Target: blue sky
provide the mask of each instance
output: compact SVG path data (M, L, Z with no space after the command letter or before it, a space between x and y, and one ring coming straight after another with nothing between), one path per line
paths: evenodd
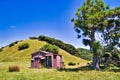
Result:
M81 6L84 0L0 0L0 47L4 46L8 44L17 40L22 40L27 39L31 36L35 36L44 35L56 38L57 39L59 39L65 42L73 45L78 48L78 47L82 47L87 48L82 43L81 39L77 39L77 34L74 30L73 27L73 23L70 22L71 18L75 17L75 13L78 7L79 8ZM105 3L110 5L113 8L120 5L120 0L105 0Z

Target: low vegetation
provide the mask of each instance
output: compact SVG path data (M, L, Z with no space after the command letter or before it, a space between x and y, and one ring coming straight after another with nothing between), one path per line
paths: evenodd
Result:
M45 45L41 48L39 49L41 50L51 52L57 54L58 54L59 49L60 48L54 45L48 44L47 44Z
M29 37L29 39L34 40L38 39L38 37Z
M9 72L19 72L20 71L20 67L17 65L10 65L9 68Z
M23 50L29 48L29 44L28 43L25 43L21 44L18 48L18 50Z
M61 41L54 38L52 38L45 36L42 35L38 37L38 40L43 41L45 41L49 43L57 46L68 52L73 55L74 55L78 52L75 47L69 44L67 44Z
M0 47L0 52L2 52L4 47L2 47L1 49Z
M88 60L92 60L92 53L90 52L91 51L86 49L80 48L77 49L79 52L75 55L82 58L83 59Z
M18 43L20 41L17 41L13 42L10 44L9 43L9 47L11 47Z

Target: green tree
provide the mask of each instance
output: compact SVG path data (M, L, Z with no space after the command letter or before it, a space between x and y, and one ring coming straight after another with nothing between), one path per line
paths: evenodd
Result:
M77 18L73 18L72 21L73 23L74 21L74 28L77 33L78 33L78 37L79 39L82 35L83 37L83 41L84 45L88 46L86 45L90 46L90 50L92 51L93 55L93 68L96 69L97 69L97 65L98 66L97 64L99 63L99 60L96 60L99 58L99 54L97 53L98 49L97 51L98 48L95 48L95 45L97 45L95 37L95 33L98 32L102 31L103 30L105 25L107 24L107 20L104 19L106 15L107 17L108 13L110 14L114 13L111 11L110 13L109 8L109 6L106 6L103 1L104 0L87 0L83 3L85 4L79 8L78 9L76 13Z
M45 45L41 48L39 49L41 50L51 52L57 54L58 54L59 48L58 47L54 45L47 44Z

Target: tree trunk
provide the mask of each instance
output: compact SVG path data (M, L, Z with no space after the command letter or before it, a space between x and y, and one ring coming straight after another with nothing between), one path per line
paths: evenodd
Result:
M93 69L96 70L100 70L100 56L95 53L93 49L94 49L94 46L93 46L95 39L95 30L93 28L91 31L91 37L90 35L91 40L91 44L90 47L92 48L93 58L92 62L93 66Z
M93 69L96 70L100 70L100 56L93 54L93 62L92 60L93 65Z

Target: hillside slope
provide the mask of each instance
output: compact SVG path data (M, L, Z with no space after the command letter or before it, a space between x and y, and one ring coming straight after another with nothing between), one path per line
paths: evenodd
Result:
M24 40L20 42L19 42L13 46L11 47L8 46L4 48L2 52L0 52L0 62L30 62L31 60L31 53L33 53L39 50L40 48L41 47L46 44L49 44L44 41L33 40L27 39L29 40ZM65 64L69 64L67 63L72 62L79 63L79 65L84 65L88 62L87 61L72 55L65 51L61 49L59 51L59 55L60 53L63 57L63 60ZM18 46L24 43L27 43L31 46L27 49L18 51Z

